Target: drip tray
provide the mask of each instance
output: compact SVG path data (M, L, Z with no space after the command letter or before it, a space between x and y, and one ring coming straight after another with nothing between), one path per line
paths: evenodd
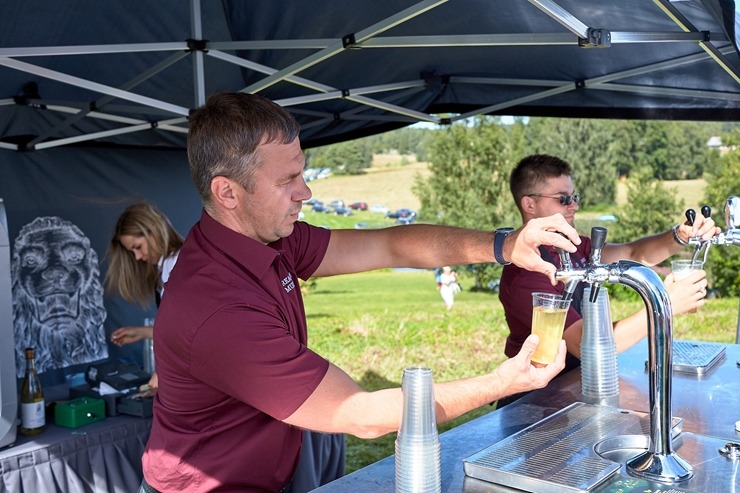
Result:
M470 477L531 492L542 493L589 492L620 470L621 464L600 457L594 450L594 445L610 436L625 435L649 435L649 416L644 413L577 402L501 441L463 460L465 474ZM674 438L682 431L683 419L673 417L672 434Z
M701 376L705 375L721 361L726 351L725 345L715 343L711 343L679 340L674 340L672 346L672 366L674 371L683 373L694 374ZM646 359L645 364L645 368L648 372L648 362Z

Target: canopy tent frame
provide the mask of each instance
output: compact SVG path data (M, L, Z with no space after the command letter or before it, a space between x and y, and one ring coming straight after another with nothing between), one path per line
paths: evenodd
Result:
M330 126L337 121L373 122L402 127L417 122L447 124L480 114L494 114L569 93L592 91L712 101L716 104L740 103L740 91L734 92L740 82L740 65L731 57L737 54L736 48L724 30L701 31L671 1L651 0L676 27L677 31L623 31L591 26L553 0L527 0L534 7L532 14L544 13L569 32L552 32L382 36L388 31L427 14L451 0L423 0L356 31L334 38L229 40L206 40L201 0L190 0L191 39L176 42L134 43L0 48L0 66L89 91L100 96L93 101L59 101L43 99L31 89L20 96L0 100L0 109L13 104L67 115L27 141L17 143L0 138L0 149L20 151L39 150L153 130L183 134L187 133L187 116L192 109L204 103L207 94L208 72L205 66L206 59L216 60L259 77L255 82L231 90L262 94L282 82L306 90L306 94L272 98L301 117L303 130ZM300 74L315 66L329 63L354 51L419 49L505 47L547 47L558 46L608 51L617 45L689 44L701 47L699 52L582 79L530 78L421 73L418 78L352 87L339 87ZM135 54L163 53L167 56L116 87L94 80L25 61L30 58L41 57L46 60L70 56ZM508 87L525 94L465 111L437 113L442 104L417 109L405 104L414 94L429 93L439 96L451 86ZM633 77L704 62L711 58L734 82L730 90L670 87L622 82ZM186 106L136 92L137 87L155 78L185 60L192 62L192 106ZM282 68L270 66L237 53L312 51ZM76 132L74 126L83 120L99 120L120 125L105 130ZM350 102L347 109L312 109L318 102ZM117 100L128 104L112 105Z

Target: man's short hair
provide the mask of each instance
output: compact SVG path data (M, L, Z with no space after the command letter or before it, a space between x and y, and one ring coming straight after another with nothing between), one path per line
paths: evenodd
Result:
M205 105L195 110L190 116L187 148L189 165L194 184L206 207L210 204L211 198L210 184L214 177L223 176L239 183L249 191L253 188L252 179L255 171L261 163L258 148L260 144L274 142L289 144L299 136L300 126L293 116L279 105L259 95L236 92L222 92L209 97Z
M521 201L524 196L537 192L538 188L550 178L562 176L562 175L571 176L572 172L570 164L564 160L554 156L543 154L532 154L521 159L513 170L510 177L510 190L517 207L521 208Z

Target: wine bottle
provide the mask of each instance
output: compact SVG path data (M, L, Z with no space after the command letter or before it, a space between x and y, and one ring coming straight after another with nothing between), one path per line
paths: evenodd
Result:
M45 405L43 391L35 366L35 353L34 348L28 348L25 350L26 364L26 370L22 385L20 398L21 408L21 427L20 432L24 435L37 435L44 431L45 427Z

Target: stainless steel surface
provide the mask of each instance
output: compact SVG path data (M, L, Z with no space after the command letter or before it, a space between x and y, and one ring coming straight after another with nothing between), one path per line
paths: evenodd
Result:
M594 445L604 441L604 437L629 436L641 436L645 445L641 451L647 451L649 424L646 414L627 410L578 402L467 458L463 462L466 475L498 484L536 493L582 492L591 491L621 468L621 464L596 453ZM674 436L679 434L682 428L680 420L674 420Z
M720 492L733 493L740 490L739 460L726 457L721 450L727 447L727 442L722 439L687 433L683 433L674 440L674 448L694 466L694 475L688 480L672 486L670 490L666 490L666 485L648 480L641 484L637 482L633 483L640 488L631 490L622 488L618 490L610 487L618 482L629 483L628 474L625 467L621 469L619 474L608 479L601 487L597 488L594 492L631 491L666 491L708 493ZM642 453L640 446L632 448L615 449L614 452L619 452L623 456Z
M462 461L479 451L510 436L581 399L580 371L576 369L550 383L546 388L530 393L506 407L492 412L441 434L442 491L446 493L480 493L512 490L507 487L465 476ZM721 444L740 441L740 432L735 432L735 422L740 420L740 368L735 364L740 357L740 344L727 344L725 357L704 376L679 373L673 373L673 415L683 417L683 432L718 438ZM620 380L619 408L647 412L649 407L647 374L644 365L648 344L644 340L618 356ZM394 492L394 457L390 456L313 491L317 493L389 493ZM651 482L618 473L596 491L618 491L604 489L618 480L630 485L648 485L641 489L622 489L626 493L647 491ZM740 482L736 474L717 479L725 480L718 488L710 491L727 492L740 491ZM668 488L662 483L661 492L685 491L680 484ZM693 481L699 480L704 473L698 466Z

